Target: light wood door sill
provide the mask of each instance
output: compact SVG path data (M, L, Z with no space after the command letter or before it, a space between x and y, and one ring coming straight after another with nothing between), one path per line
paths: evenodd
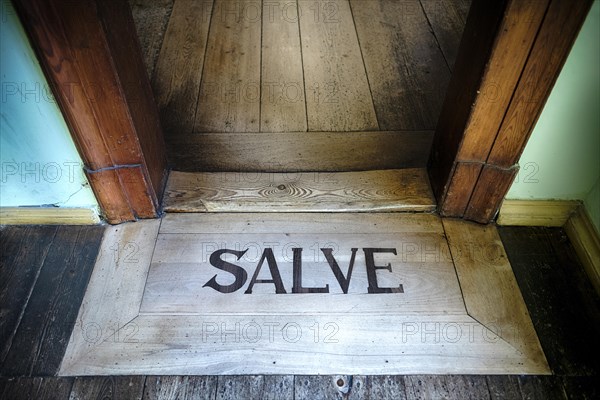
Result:
M249 172L191 173L173 171L170 175L164 201L164 211L169 212L434 212L436 205L429 183L426 169L383 170L358 172L271 173Z

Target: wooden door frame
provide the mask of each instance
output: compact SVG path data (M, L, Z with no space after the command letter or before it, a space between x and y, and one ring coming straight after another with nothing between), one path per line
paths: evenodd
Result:
M518 170L518 160L582 25L593 0L473 0L443 109L436 131L428 166L429 176L441 215L463 218L483 223L492 221ZM63 113L84 162L87 176L108 222L115 223L160 216L160 203L168 174L164 140L157 109L144 65L131 11L126 0L13 0Z
M438 203L438 210L442 216L457 217L484 223L492 222L519 169L518 162L531 133L594 0L473 0L445 101L435 134L428 167L432 187Z

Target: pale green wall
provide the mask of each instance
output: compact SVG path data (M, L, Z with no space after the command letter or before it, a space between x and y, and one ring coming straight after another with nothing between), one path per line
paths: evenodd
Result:
M600 174L600 7L600 1L595 1L544 109L520 160L521 170L517 179L506 197L510 199L565 199L584 200L597 228L600 232L600 197L597 193Z
M1 87L0 110L0 159L1 165L0 188L0 206L30 206L49 205L67 207L81 207L97 209L97 202L83 173L82 162L75 147L63 118L53 99L44 76L17 16L9 0L0 0L0 67Z

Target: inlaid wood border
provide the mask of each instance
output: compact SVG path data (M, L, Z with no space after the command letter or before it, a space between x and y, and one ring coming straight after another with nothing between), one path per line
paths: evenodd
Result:
M161 221L146 221L108 228L59 374L66 375L181 374L315 374L347 373L352 374L408 374L417 373L440 374L550 374L549 369L495 228L458 221L445 220L429 215L407 216L415 224L421 224L419 217L436 220L441 229L445 229L467 310L466 314L448 315L336 315L334 311L329 315L307 315L300 312L295 315L215 315L232 326L251 319L253 323L268 325L270 321L308 327L318 323L320 327L333 322L344 333L335 345L323 341L273 342L260 345L244 340L233 343L203 343L201 332L207 317L195 315L139 315L144 287ZM418 335L407 335L406 326L469 326L471 332L480 332L470 341L457 343L450 340L438 343ZM239 222L244 217L237 213L220 222L227 224L232 219ZM180 229L182 224L172 220L170 229ZM317 214L310 214L310 220L321 221ZM218 218L215 214L203 214L208 218Z

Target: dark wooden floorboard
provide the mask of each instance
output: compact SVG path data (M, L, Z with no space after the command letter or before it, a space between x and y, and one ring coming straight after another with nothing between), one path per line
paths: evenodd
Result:
M523 400L567 400L560 378L556 376L521 376L518 378L522 397Z
M217 376L147 376L144 389L144 400L181 400L190 399L188 400L214 399L217 391Z
M489 392L485 376L457 375L417 375L405 377L406 393L407 400L414 400L428 398L438 398L462 400L470 399L483 400L490 398Z
M487 376L486 379L490 397L491 400L517 399L521 399L521 394L519 386L518 377L515 376L499 375L497 376Z
M2 368L2 376L24 376L32 374L40 376L51 376L57 373L86 287L96 258L103 230L101 226L85 227L72 227L59 227L43 264Z
M565 392L570 400L595 400L600 399L600 379L597 375L592 377L563 377L562 382Z
M294 399L297 400L324 399L322 400L339 400L340 398L339 392L334 385L333 378L332 376L313 376L297 375L294 380Z
M243 376L218 376L218 385L215 399L220 400L231 400L239 398L250 399L260 399L263 392L265 376L247 375Z
M26 227L13 226L4 228L0 232L0 362L0 371L9 351L21 317L46 256L54 238L57 228L48 226L40 227Z
M134 376L132 377L90 377L76 378L73 385L69 400L119 400L123 399L132 400L141 400L143 397L143 393L145 377L141 376Z
M32 378L29 377L25 378L15 378L10 380L4 379L0 380L0 398L8 400L55 400L68 399L73 383L73 378L44 378L38 377Z
M559 228L500 227L499 232L537 333L552 371L559 375L599 375L600 345L598 340L600 333L596 328L600 317L599 299L588 280L582 275L584 271L575 254L563 230Z

